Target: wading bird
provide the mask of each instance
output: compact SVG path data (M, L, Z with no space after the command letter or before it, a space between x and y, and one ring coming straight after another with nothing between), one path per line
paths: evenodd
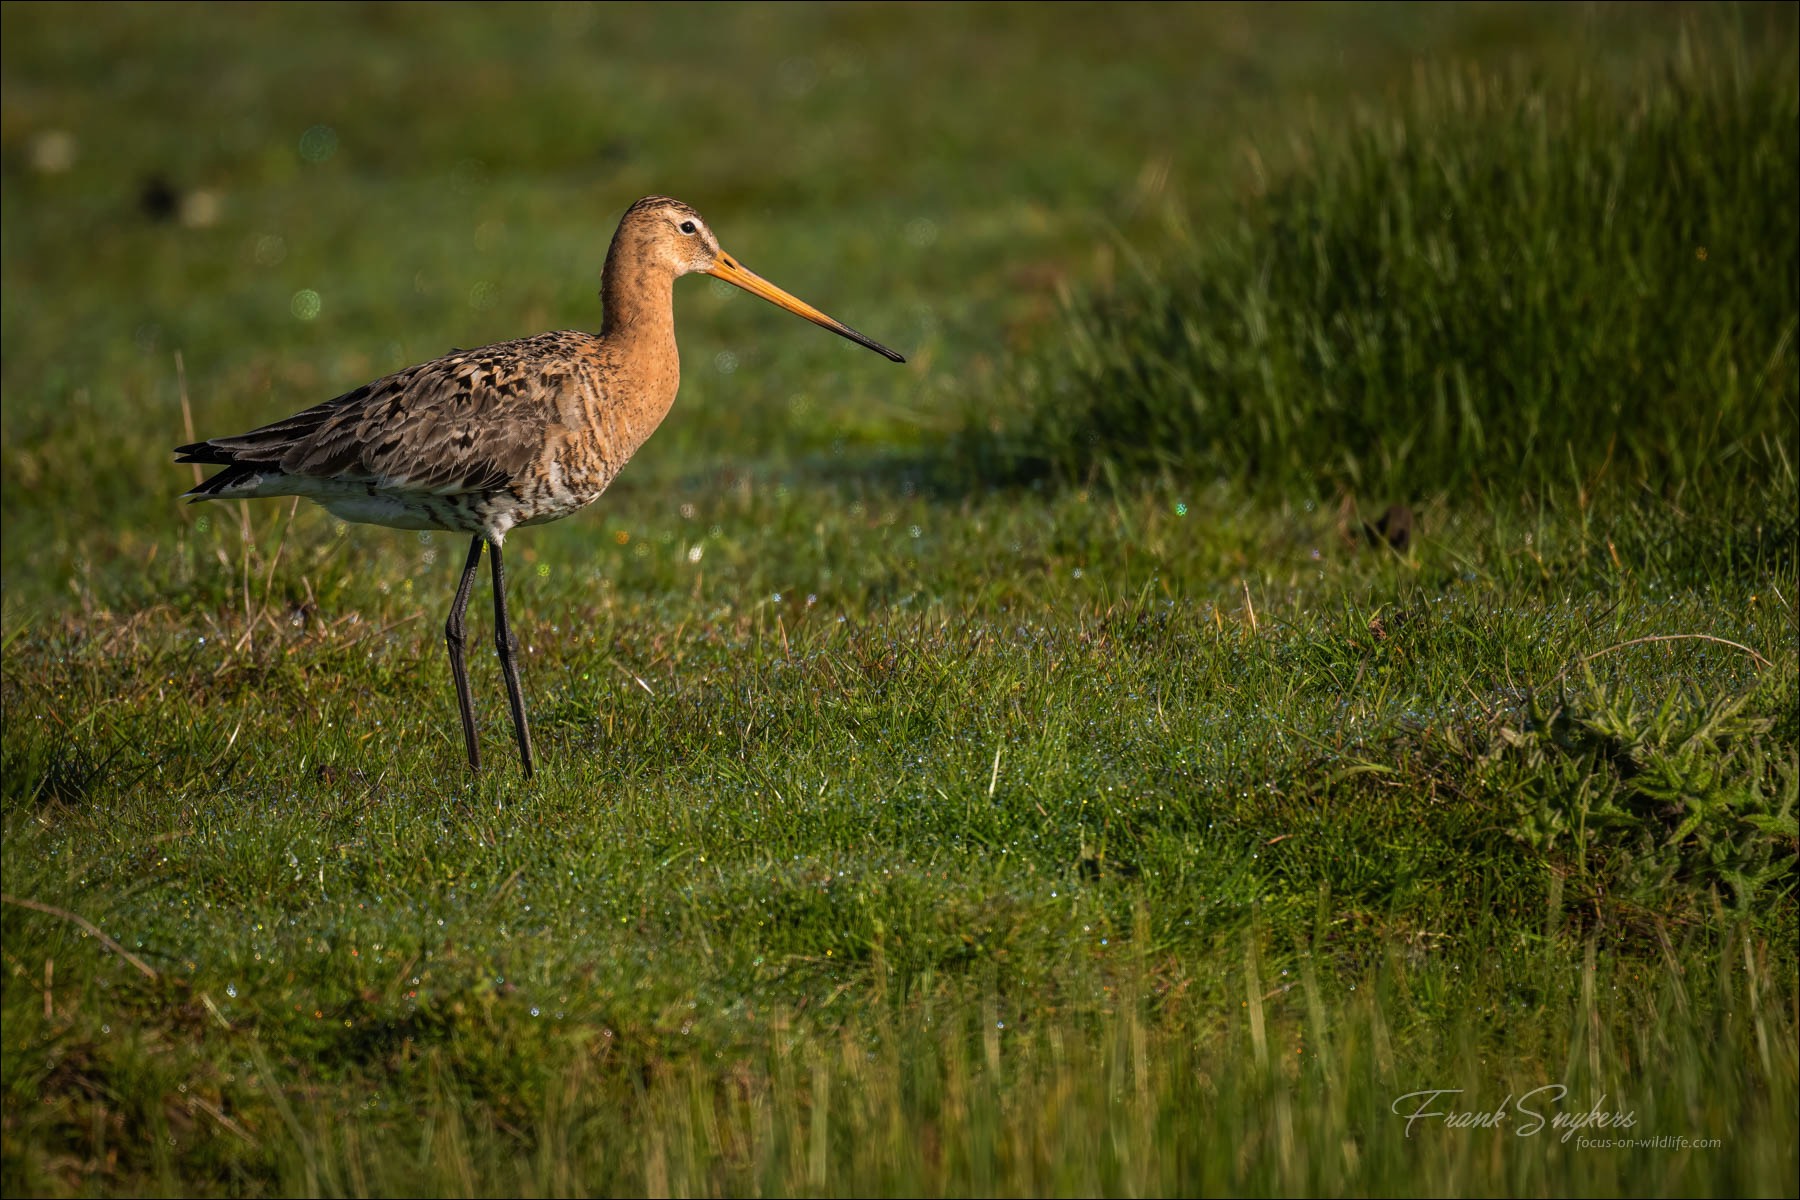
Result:
M899 363L903 357L748 271L726 252L696 210L668 197L640 199L624 213L607 254L602 281L603 325L600 333L554 332L449 355L399 371L281 421L245 433L177 447L178 461L225 467L186 494L195 501L296 495L312 499L345 521L472 534L470 549L444 630L470 767L479 771L480 754L464 659L464 618L484 546L491 548L497 647L525 777L533 773L531 741L508 620L501 545L511 528L561 519L595 501L670 411L680 382L671 293L675 278L698 271L716 276Z

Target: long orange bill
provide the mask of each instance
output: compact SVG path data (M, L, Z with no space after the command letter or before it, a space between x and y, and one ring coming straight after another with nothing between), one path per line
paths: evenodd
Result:
M894 362L905 362L903 356L822 312L745 268L729 255L721 252L718 262L708 273L735 285L884 356Z

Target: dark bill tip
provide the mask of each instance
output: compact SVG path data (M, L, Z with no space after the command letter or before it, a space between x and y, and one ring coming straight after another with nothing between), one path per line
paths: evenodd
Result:
M835 327L834 331L852 341L885 357L891 361L898 363L906 362L904 356L849 327L840 324Z

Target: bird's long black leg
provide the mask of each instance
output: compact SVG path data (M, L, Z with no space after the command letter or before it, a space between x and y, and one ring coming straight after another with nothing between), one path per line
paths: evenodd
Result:
M465 665L464 650L466 642L464 626L464 616L472 592L484 544L484 538L478 534L473 540L464 571L445 625L445 636L471 770L480 770L480 757L470 691Z
M533 775L533 760L529 731L518 671L514 656L516 645L510 631L507 610L503 564L500 544L496 541L493 545L492 564L496 625L496 645L506 683L515 731L521 755L524 775L528 779Z

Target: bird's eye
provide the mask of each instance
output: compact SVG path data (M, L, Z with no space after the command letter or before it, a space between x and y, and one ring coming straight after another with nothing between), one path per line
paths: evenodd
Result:
M691 221L683 221L679 226L680 232L691 235L696 232L695 222Z

